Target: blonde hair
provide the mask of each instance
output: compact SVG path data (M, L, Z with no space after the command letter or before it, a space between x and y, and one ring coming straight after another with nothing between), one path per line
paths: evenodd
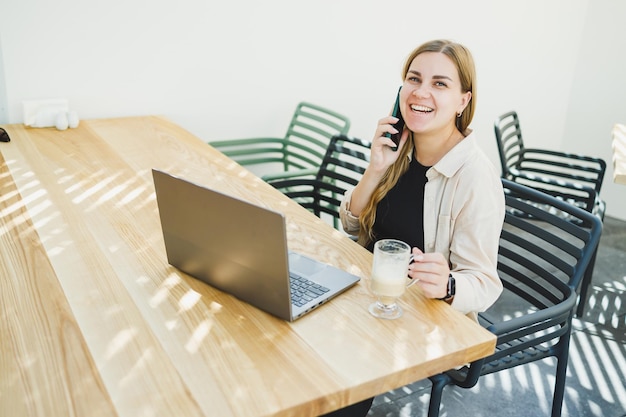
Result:
M404 80L414 59L423 52L434 52L443 53L452 61L457 69L460 80L462 92L471 92L470 100L460 117L456 117L456 127L461 132L465 132L472 121L475 109L476 97L475 82L476 76L473 58L469 50L461 44L446 40L434 40L422 44L411 52L405 62L402 73L402 80ZM368 203L359 216L360 229L358 241L361 245L366 246L375 239L373 228L375 222L377 205L408 169L410 161L409 156L414 151L413 133L409 131L409 136L395 163L388 168Z

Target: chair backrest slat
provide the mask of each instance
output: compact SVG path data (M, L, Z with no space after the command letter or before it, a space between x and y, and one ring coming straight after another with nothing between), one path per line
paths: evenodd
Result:
M271 181L272 185L294 200L320 217L327 218L339 230L339 219L340 203L346 191L357 184L369 163L369 155L370 143L355 137L339 134L332 137L326 149L321 163L314 179L298 179Z
M515 111L510 111L497 118L494 124L494 129L500 160L502 177L515 181L523 179L525 184L533 188L550 183L548 190L553 189L552 195L567 194L566 199L590 212L594 211L602 185L606 169L606 162L601 158L546 149L529 148L524 145L519 117ZM576 192L568 192L568 189L576 189Z
M320 165L331 137L337 134L347 134L350 127L350 119L339 113L317 105L306 102L300 102L295 108L284 137L260 137L213 141L208 143L240 164L258 170L265 180L291 176L296 171L308 170L308 172L316 170Z
M301 102L296 109L285 136L284 149L286 169L316 168L320 166L331 137L338 134L347 134L350 127L350 122L348 118L334 111L306 102Z

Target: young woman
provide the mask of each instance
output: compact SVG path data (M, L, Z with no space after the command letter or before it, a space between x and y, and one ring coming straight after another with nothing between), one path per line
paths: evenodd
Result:
M475 319L477 312L483 311L493 304L503 289L496 270L499 240L504 214L504 196L500 179L492 163L479 148L472 130L468 128L474 114L476 99L475 69L472 55L463 45L445 40L434 40L419 46L407 58L403 71L403 82L399 95L400 111L405 123L397 152L392 149L395 145L385 134L398 132L393 126L398 120L390 115L379 120L371 149L370 164L357 186L344 197L341 214L343 227L347 232L358 236L359 243L371 250L375 241L386 238L403 240L413 247L414 261L407 272L427 297L444 300L454 308ZM364 416L371 405L372 399L330 414L334 416Z

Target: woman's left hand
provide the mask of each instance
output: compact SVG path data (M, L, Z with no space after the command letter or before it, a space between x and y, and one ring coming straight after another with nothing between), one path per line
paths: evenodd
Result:
M448 279L450 272L448 263L442 254L438 253L424 253L417 248L413 248L413 261L409 267L409 276L413 279L417 279L416 285L420 286L428 298L440 298L445 297L447 293Z

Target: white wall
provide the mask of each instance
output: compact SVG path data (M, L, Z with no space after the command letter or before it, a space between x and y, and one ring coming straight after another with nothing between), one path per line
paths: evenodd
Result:
M564 134L559 137L560 141L554 145L561 149L570 149L582 154L601 156L607 163L607 172L601 193L607 204L608 215L626 220L626 186L614 183L611 142L611 131L615 123L626 124L626 35L626 27L623 20L626 15L626 1L602 0L590 2L585 26L574 73L574 79L568 99L568 107L564 123Z
M64 0L0 0L0 50L4 58L9 123L22 123L21 100L39 98L66 98L83 119L148 114L163 114L205 140L282 134L297 102L305 100L332 108L351 117L353 135L370 138L377 120L390 110L405 56L419 43L436 37L450 38L466 44L474 53L478 72L478 109L473 125L487 154L498 163L492 125L495 116L512 109L519 111L528 144L600 155L610 162L610 124L626 121L620 97L625 96L626 57L622 56L626 28L617 21L626 13L626 2L611 0L569 0L510 2L494 0L421 2L402 0L319 0L311 3L292 0L231 0L227 1L197 0L110 0L106 1ZM603 196L608 202L608 215L626 219L626 188L612 185L612 167L607 174Z

